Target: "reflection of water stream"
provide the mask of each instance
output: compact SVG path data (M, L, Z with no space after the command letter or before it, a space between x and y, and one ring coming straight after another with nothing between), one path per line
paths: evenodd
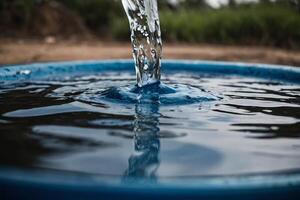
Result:
M135 112L136 110L134 125L134 144L135 152L129 159L129 165L124 175L125 179L144 178L154 180L156 179L156 172L158 168L160 161L159 159L160 143L158 136L159 130L159 104L158 100L150 100L146 97L148 102L144 102L144 97L141 97L140 101L136 105Z

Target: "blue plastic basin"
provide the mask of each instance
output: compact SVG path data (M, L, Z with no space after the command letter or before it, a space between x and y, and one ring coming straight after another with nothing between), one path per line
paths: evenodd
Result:
M123 183L118 177L109 177L85 175L77 175L70 173L58 172L25 170L0 167L0 200L9 199L37 199L66 200L70 199L74 200L81 199L136 199L182 199L186 200L191 199L272 199L300 199L300 171L296 172L272 174L239 176L227 176L162 179L155 183L149 182L142 180ZM95 61L73 62L47 63L41 63L26 65L9 66L0 68L0 84L7 82L17 82L25 80L36 80L51 77L73 75L90 74L108 71L133 71L133 62L128 60L114 60L112 61ZM295 83L300 83L300 69L294 67L270 65L201 61L172 60L163 62L163 73L167 71L191 71L211 73L230 74L245 76L257 77Z

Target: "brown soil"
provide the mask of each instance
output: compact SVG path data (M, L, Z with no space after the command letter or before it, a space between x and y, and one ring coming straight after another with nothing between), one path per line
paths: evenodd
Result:
M116 59L131 58L131 48L129 43L120 43L97 41L80 42L72 41L56 41L56 38L48 37L43 41L33 41L27 40L23 41L11 40L0 40L0 65L8 64L29 63L35 62L77 60L102 59ZM195 59L216 60L233 61L248 62L261 63L280 64L296 66L300 66L300 51L292 51L261 47L242 47L222 46L202 45L196 46L176 44L165 44L163 58L168 59Z

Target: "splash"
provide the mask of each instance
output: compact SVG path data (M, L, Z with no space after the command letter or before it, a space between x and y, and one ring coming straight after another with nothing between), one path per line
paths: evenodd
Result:
M155 0L122 0L122 3L128 17L131 31L131 39L135 64L137 80L137 83L139 87L158 82L160 81L160 71L161 63L162 43L160 25L158 12L157 1Z

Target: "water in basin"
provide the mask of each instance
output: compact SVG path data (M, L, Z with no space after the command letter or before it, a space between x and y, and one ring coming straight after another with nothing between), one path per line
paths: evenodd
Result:
M185 71L178 72L170 70L163 77L162 81L171 88L181 88L188 103L174 104L173 94L160 94L157 99L142 95L138 101L132 101L128 94L139 95L131 90L135 82L135 74L129 67L127 71L107 71L96 73L70 73L66 76L47 75L46 77L13 82L2 82L0 89L0 162L1 167L14 167L22 169L44 169L68 172L119 177L121 180L133 178L144 178L154 180L173 177L193 177L256 174L294 171L300 169L300 131L300 85L266 78L248 77L226 74ZM190 88L196 89L206 94L198 99ZM115 91L114 88L121 88L124 93Z

